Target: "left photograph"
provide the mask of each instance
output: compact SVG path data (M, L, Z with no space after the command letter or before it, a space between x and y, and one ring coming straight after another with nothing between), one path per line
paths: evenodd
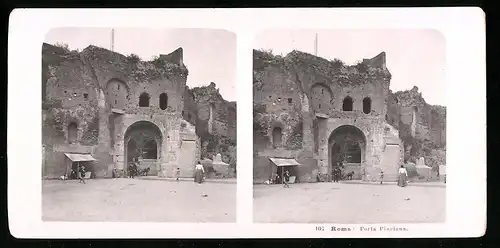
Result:
M151 29L129 28L65 28L50 29L42 46L42 221L156 222L236 222L236 35L228 31L211 29Z

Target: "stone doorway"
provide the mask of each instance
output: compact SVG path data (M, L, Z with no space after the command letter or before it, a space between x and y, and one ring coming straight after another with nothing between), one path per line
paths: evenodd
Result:
M366 140L365 136L361 130L354 126L348 125L337 127L330 135L328 142L328 166L329 164L328 173L328 178L330 182L333 177L333 169L337 166L344 166L343 171L345 173L354 172L353 179L357 180L361 179L361 171L365 160Z
M124 165L124 170L128 172L128 166L134 159L138 162L140 171L147 168L151 169L147 175L159 175L160 170L162 147L162 134L158 127L153 123L145 121L140 121L131 125L127 130L124 137L125 152L124 157L125 158Z

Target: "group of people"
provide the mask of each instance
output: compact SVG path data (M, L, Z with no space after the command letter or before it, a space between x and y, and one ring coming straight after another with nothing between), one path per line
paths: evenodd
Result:
M273 180L273 182L274 184L278 184L282 183L284 188L288 188L290 187L289 183L290 179L290 172L287 170L286 170L283 175L283 179L282 181L278 173L275 173Z
M79 181L79 183L86 183L85 180L86 169L84 165L83 164L79 164L76 168L71 170L70 179L78 179Z
M408 174L406 168L402 164L398 171L398 181L397 185L401 187L406 187L408 184ZM199 160L195 166L194 182L200 184L204 181L204 177L205 171L203 166ZM284 180L280 180L280 177L278 173L276 173L272 181L276 184L283 183L283 187L288 188L290 187L289 182L290 177L290 173L287 169L284 174ZM85 176L86 170L84 165L78 165L78 172L72 169L72 176L76 176L79 180L79 182L85 183ZM129 166L129 177L132 178L137 174L137 169L138 167L135 158ZM340 167L335 167L333 171L333 182L339 182L339 179L341 179L342 172ZM177 182L179 181L180 175L180 168L177 168L175 174ZM383 170L380 173L380 183L382 184L384 176Z

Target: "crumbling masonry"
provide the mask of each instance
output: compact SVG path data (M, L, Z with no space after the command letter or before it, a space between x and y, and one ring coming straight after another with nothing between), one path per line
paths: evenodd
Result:
M208 100L202 97L198 98L186 85L188 70L183 62L182 47L167 55L161 55L153 61L145 62L134 56L126 56L95 46L89 46L81 52L71 51L44 43L42 50L42 116L43 170L42 174L44 178L56 178L68 173L70 169L64 153L90 154L98 161L88 164L89 170L97 177L123 176L127 169L126 164L134 158L138 158L142 168L150 168L150 175L157 175L163 177L173 177L175 169L180 167L181 177L191 177L196 160L211 155L201 146L204 140L217 138L230 140L235 147L236 104L225 101L219 94ZM221 112L228 108L224 104L231 105L234 113L207 120L199 109L209 108L210 113ZM217 92L213 83L208 86L198 88L197 91L204 92L209 96ZM226 163L236 160L235 156L226 155ZM211 152L222 152L217 145Z
M267 52L254 50L254 83L254 181L258 183L270 179L272 174L277 172L277 167L272 165L269 158L287 158L296 160L302 165L292 169L299 182L315 182L319 173L328 175L331 180L333 166L344 164L346 172L354 171L354 179L377 180L382 170L387 181L395 180L398 167L405 162L420 156L421 147L416 149L405 158L405 144L416 143L415 140L430 140L436 147L445 147L445 108L440 106L430 106L422 99L413 99L414 91L393 93L389 90L391 75L386 66L386 56L384 52L371 59L365 59L357 65L347 66L338 60L331 61L306 53L294 51L284 57L273 55Z

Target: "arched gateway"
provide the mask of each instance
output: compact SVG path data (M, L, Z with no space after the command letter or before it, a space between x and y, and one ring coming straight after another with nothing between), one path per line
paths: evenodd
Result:
M332 175L333 168L336 166L344 166L344 172L347 173L353 171L354 173L353 179L361 179L360 172L365 161L366 142L366 138L363 132L357 127L350 125L344 125L335 129L330 135L328 142L328 156L329 174Z
M125 160L124 169L128 170L129 163L135 159L139 161L140 169L150 168L148 175L157 175L160 170L162 145L162 134L159 128L153 123L146 121L139 121L129 126L124 135L124 156Z

